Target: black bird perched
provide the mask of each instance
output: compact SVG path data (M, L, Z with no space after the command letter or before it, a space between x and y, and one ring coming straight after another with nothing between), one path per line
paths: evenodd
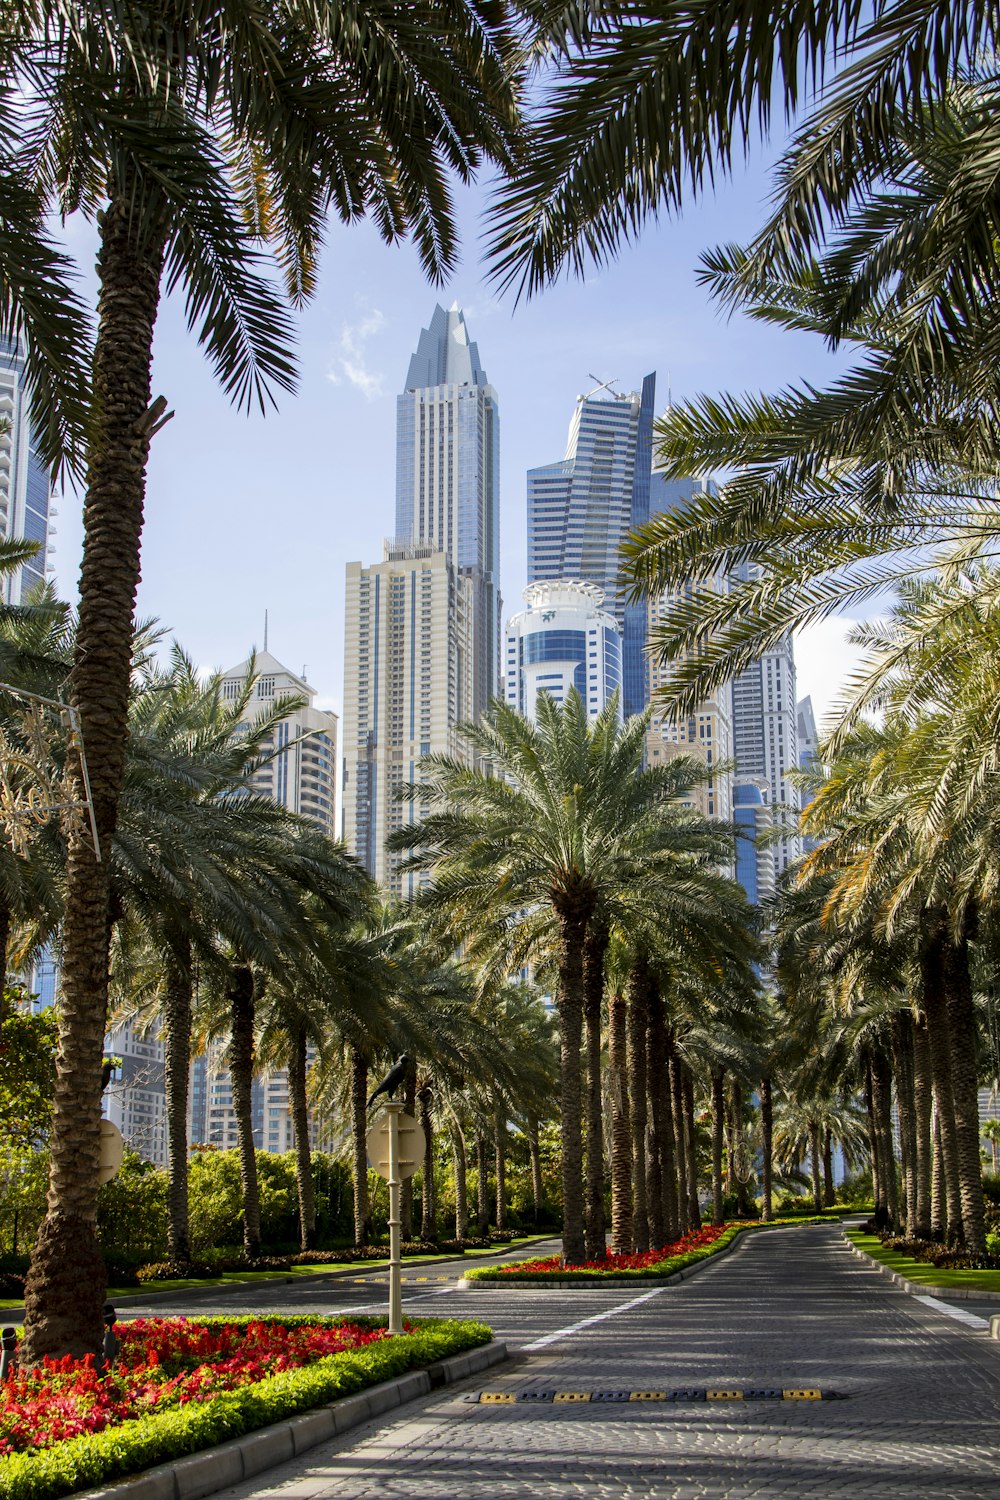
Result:
M404 1080L411 1060L407 1054L402 1054L396 1061L368 1098L367 1107L370 1108L374 1101L383 1093L392 1098Z
M101 1092L103 1093L108 1086L113 1076L115 1069L115 1062L111 1059L105 1059L102 1069L101 1080Z

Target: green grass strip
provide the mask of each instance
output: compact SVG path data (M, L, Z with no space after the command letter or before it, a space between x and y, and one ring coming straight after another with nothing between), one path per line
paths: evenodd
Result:
M417 1331L357 1350L333 1355L298 1370L285 1371L257 1383L198 1402L122 1423L97 1434L74 1438L45 1449L0 1459L0 1500L53 1500L81 1489L104 1484L221 1443L333 1401L492 1340L492 1330L481 1322L427 1319ZM317 1321L309 1318L281 1318L286 1326Z
M873 1258L910 1281L923 1285L944 1288L961 1288L1000 1292L1000 1270L942 1268L910 1257L884 1246L877 1236L863 1233L859 1230L848 1228L845 1233L850 1242Z
M829 1222L829 1215L772 1220L767 1223L752 1221L731 1225L713 1243L638 1269L559 1268L549 1271L519 1271L519 1263L514 1263L507 1270L497 1267L476 1268L465 1272L463 1279L494 1284L515 1285L555 1283L561 1284L606 1282L663 1281L683 1270L725 1250L739 1233Z

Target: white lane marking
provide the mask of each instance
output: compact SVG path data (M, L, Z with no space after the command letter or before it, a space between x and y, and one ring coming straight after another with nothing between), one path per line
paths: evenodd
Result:
M588 1327L610 1318L616 1316L660 1295L668 1288L658 1287L650 1291L622 1304L568 1326L523 1347L524 1352L536 1351L562 1339L567 1338Z
M970 1327L983 1331L988 1331L990 1326L988 1320L945 1302L940 1299L925 1295L915 1295L913 1299L934 1310L942 1313Z

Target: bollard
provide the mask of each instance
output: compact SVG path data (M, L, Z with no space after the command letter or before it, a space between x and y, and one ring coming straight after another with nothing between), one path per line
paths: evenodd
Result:
M103 1355L105 1368L109 1369L114 1364L119 1348L119 1342L115 1333L116 1313L114 1306L110 1303L106 1303L104 1310L104 1319L106 1326L103 1345Z
M2 1341L0 1341L0 1382L4 1382L14 1375L17 1365L17 1333L15 1327L7 1327L2 1330Z

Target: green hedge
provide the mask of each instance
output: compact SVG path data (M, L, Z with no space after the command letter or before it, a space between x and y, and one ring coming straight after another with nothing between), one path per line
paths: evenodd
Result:
M661 1282L689 1267L726 1249L740 1233L806 1224L830 1222L820 1216L807 1218L780 1219L765 1223L751 1221L731 1226L711 1244L667 1259L645 1268L606 1271L590 1268L565 1268L553 1271L518 1272L515 1264L505 1272L493 1267L477 1268L465 1272L463 1279L515 1285L556 1283L560 1285L573 1283L653 1281Z
M214 1446L452 1355L491 1342L492 1330L481 1322L427 1319L416 1332L329 1357L301 1369L282 1372L250 1386L220 1394L203 1403L192 1403L30 1453L16 1454L0 1460L0 1497L4 1500L53 1500L77 1490L124 1478L159 1464ZM287 1326L317 1321L306 1318L276 1319ZM219 1322L248 1320L204 1319Z

